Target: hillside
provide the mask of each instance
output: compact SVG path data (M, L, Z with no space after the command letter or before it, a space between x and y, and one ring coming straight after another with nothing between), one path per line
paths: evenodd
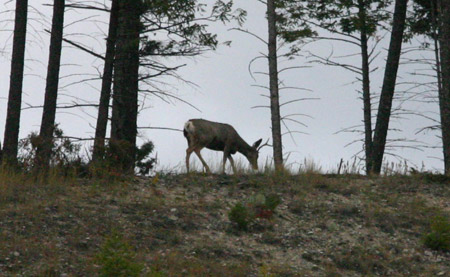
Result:
M124 277L138 271L143 276L354 276L381 275L412 276L448 276L450 272L450 256L448 252L432 250L424 246L423 239L437 215L450 216L450 183L448 178L428 175L411 177L402 176L371 178L359 176L330 176L311 174L292 176L259 175L249 176L204 175L200 174L182 175L159 174L154 177L117 181L68 179L38 185L24 177L10 178L0 183L0 276L93 276L123 267ZM281 202L274 211L251 222L245 232L229 220L228 213L239 201L245 206L269 195L278 195Z

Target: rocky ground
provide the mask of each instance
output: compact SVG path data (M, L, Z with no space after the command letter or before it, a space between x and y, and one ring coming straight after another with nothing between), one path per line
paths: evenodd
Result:
M431 250L424 245L423 240L436 216L450 216L450 183L447 178L428 176L402 176L371 178L359 176L330 176L314 174L291 175L243 175L239 176L194 174L188 175L157 174L153 177L118 181L73 179L38 185L29 179L7 180L0 184L0 276L93 276L107 273L108 266L116 270L106 261L119 260L127 267L134 267L140 276L365 276L369 275L410 276L450 276L450 253L442 251ZM275 194L282 200L271 217L261 217L251 222L247 230L240 230L236 224L230 221L228 214L237 203L248 204L255 196Z

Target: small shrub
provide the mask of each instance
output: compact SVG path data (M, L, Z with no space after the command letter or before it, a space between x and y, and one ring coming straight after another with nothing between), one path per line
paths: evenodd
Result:
M236 204L230 211L229 216L230 221L235 222L240 230L248 230L249 225L258 218L271 219L277 206L281 203L281 199L278 195L274 194L270 194L266 196L263 194L257 194L249 198L249 199L245 204L241 203Z
M136 164L136 168L139 174L146 176L154 166L156 162L156 158L150 158L150 154L152 153L154 149L154 144L150 141L146 142L136 149L136 159L135 157Z
M248 230L248 227L252 220L252 218L249 211L247 207L246 207L241 203L237 203L231 210L228 214L229 220L237 224L238 229L243 230Z
M73 142L65 136L62 130L55 125L51 142L51 146L50 167L54 169L57 172L65 176L74 174L81 176L86 176L88 171L87 162L80 156L81 145ZM18 145L19 149L18 158L18 166L25 172L31 172L35 169L39 169L39 161L37 159L37 150L41 147L44 142L37 132L32 132L27 137L20 140Z
M431 249L436 250L446 251L450 251L450 222L447 217L441 216L435 216L432 220L430 228L432 232L430 232L424 236L423 241L426 246Z
M96 261L100 266L100 276L139 276L143 269L143 265L135 261L136 254L131 247L123 238L120 234L114 233L107 238L101 249L99 253L96 257Z
M134 159L132 156L132 147L129 142L122 140L109 141L109 143L100 151L105 154L101 158L90 165L90 172L92 176L101 178L108 177L121 177L127 170L123 166L129 164L130 160L134 160L134 172L135 172L141 175L147 175L156 163L156 158L149 157L155 148L151 141L144 142L141 146L134 149Z

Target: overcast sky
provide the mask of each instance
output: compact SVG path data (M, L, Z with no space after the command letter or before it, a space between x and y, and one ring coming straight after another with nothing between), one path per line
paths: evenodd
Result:
M229 30L233 25L214 24L209 30L218 34L221 41L232 41L231 47L223 45L215 51L193 59L176 59L171 63L188 64L178 72L183 78L198 85L193 87L172 79L163 80L170 83L169 89L177 96L197 107L201 112L178 101L167 103L155 97L147 97L139 118L139 127L165 127L180 129L189 118L200 118L232 124L240 135L250 144L260 138L266 139L271 137L270 124L270 113L268 109L251 107L269 105L269 99L260 95L269 93L259 86L268 86L268 77L257 73L254 80L248 71L249 62L266 51L266 46L247 34ZM311 68L286 71L279 76L286 86L304 88L312 91L281 90L282 102L298 98L320 98L315 100L297 102L282 107L282 115L298 113L312 117L297 117L306 127L292 122L286 122L291 130L306 133L283 136L283 142L287 164L296 168L304 163L304 159L313 160L326 171L336 169L341 158L348 161L363 148L361 142L345 147L351 142L363 137L357 133L335 133L345 128L362 124L362 101L357 90L360 86L354 74L339 68L307 63L312 60L300 57L292 61L280 63L280 67L311 65ZM24 107L43 105L49 36L42 30L50 28L51 7L42 5L51 1L33 0L28 31L26 55L26 73L24 83ZM98 103L100 81L79 81L97 77L103 65L102 61L65 44L63 48L59 104L66 104L82 99L88 103ZM67 10L65 37L78 41L100 53L104 53L104 39L107 28L107 15L95 12ZM187 143L181 132L142 129L139 133L141 140L150 140L154 142L160 169L184 168L184 160ZM5 11L2 17L12 19L2 21L0 29L1 52L0 59L0 136L3 141L8 89L12 41L13 13L8 11L14 7L14 1L2 1L0 8ZM94 133L96 110L92 108L59 110L56 118L66 135L78 137L93 137ZM389 138L406 138L410 140L419 140L432 148L440 143L434 132L415 134L418 130L433 123L420 117L404 115L402 119L395 119L391 126L395 128L401 128L402 132L389 133ZM393 152L408 160L411 166L421 167L423 162L427 170L443 170L441 149L424 148L420 150L401 148ZM256 0L236 0L235 5L248 11L247 21L243 27L265 38L267 32L264 6ZM326 41L309 44L304 50L327 56L332 53L336 56L353 54L358 50L352 46ZM22 115L20 137L24 137L31 132L39 129L42 109L24 109ZM384 68L385 49L389 35L380 45L381 53L375 63L380 69L373 74L371 82L373 92L380 90ZM437 119L438 105L434 104L411 101L401 106ZM400 67L401 83L408 83L424 79L409 74L418 70L418 66L408 65ZM221 158L217 153L206 149L202 151L207 162L217 164ZM252 68L254 72L267 72L267 60L260 59L254 63ZM271 149L267 147L262 151L260 164L271 158ZM346 58L347 62L359 65L359 56ZM399 86L400 91L409 88L407 84ZM427 54L414 52L410 56ZM390 157L391 161L398 162L398 158ZM192 155L191 160L198 160Z

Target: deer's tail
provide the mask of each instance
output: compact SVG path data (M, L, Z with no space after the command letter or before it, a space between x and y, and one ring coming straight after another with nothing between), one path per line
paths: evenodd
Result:
M191 121L187 121L184 126L183 133L186 138L188 137L188 134L193 134L195 130L195 128L192 122Z

